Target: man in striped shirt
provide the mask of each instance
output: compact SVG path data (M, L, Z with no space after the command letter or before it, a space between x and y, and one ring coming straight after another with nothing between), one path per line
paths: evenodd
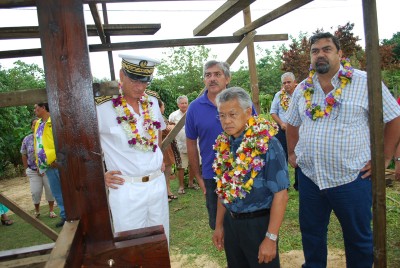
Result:
M327 267L327 230L332 209L342 226L347 263L347 267L373 267L373 240L371 228L372 215L371 210L372 202L370 137L368 116L369 112L367 80L367 73L351 67L349 62L345 60L341 63L342 53L338 39L330 33L318 33L310 38L311 49L310 53L312 69L308 78L299 84L294 93L288 112L286 133L288 144L289 163L294 167L300 166L299 179L299 198L300 202L299 217L305 261L304 267ZM390 163L400 136L400 108L386 87L382 85L383 112L385 148L385 165Z

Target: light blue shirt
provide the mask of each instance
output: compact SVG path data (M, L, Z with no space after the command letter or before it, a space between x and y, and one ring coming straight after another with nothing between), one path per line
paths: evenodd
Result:
M349 183L356 179L360 171L371 158L370 145L370 137L368 116L369 112L367 78L366 71L354 70L351 82L343 89L339 106L334 108L329 116L317 119L315 122L305 115L305 101L302 88L304 81L297 86L293 95L292 102L288 110L287 117L288 123L294 126L300 126L299 133L299 140L295 148L297 162L304 174L312 180L321 189L331 188ZM384 123L389 122L400 115L400 108L386 86L382 82L383 116ZM326 96L323 91L316 75L313 76L314 94L311 102L316 103L325 109L324 100ZM335 89L341 85L337 73L331 81Z
M288 110L285 111L281 105L280 102L281 89L275 95L272 102L270 112L270 114L277 114L280 119L285 123L287 122L287 114ZM289 102L290 103L292 95L288 94Z

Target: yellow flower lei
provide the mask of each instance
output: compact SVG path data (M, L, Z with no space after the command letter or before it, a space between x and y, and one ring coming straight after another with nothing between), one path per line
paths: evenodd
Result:
M284 111L288 111L287 110L289 106L289 103L290 99L288 95L288 94L284 88L283 87L280 91L280 104Z
M322 110L320 105L315 104L317 103L312 103L312 97L314 93L313 81L313 77L316 71L310 67L309 76L303 84L303 95L305 99L306 104L306 108L305 112L308 117L314 121L320 118L329 116L333 108L338 106L340 104L339 100L343 90L347 84L351 81L354 69L351 65L349 59L344 58L341 62L343 66L344 70L340 70L338 76L341 82L340 87L335 90L327 95L325 99L325 108L326 109Z
M150 137L150 138L140 135L136 127L137 121L127 106L126 99L120 94L112 99L113 105L117 115L116 119L123 129L126 134L128 138L128 143L130 147L134 147L140 150L145 151L151 151L155 152L158 146L157 133L157 129L161 128L161 123L154 119L153 118L151 106L154 104L150 100L148 95L144 94L139 101L143 110L143 114L144 118L143 127Z
M217 137L216 142L213 148L217 152L212 166L216 175L214 178L217 183L216 194L222 199L224 203L231 203L237 198L243 198L252 190L253 180L265 164L261 156L267 152L269 139L275 135L279 129L275 123L271 123L260 117L254 116L249 119L245 129L242 141L236 152L236 160L230 149L229 136L224 132ZM245 183L244 180L247 174L250 174L250 177Z

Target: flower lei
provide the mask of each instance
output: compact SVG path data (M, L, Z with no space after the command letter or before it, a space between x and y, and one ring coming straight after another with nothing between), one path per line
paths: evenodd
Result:
M287 110L289 106L289 103L290 99L285 89L283 87L280 91L280 104L284 111L288 111Z
M321 106L316 104L317 103L312 103L312 97L314 93L313 81L312 78L316 71L311 66L309 75L303 85L303 95L305 99L306 104L306 108L305 112L308 117L314 121L325 116L326 118L331 113L332 109L340 105L339 99L345 86L351 81L354 70L350 63L349 59L343 58L341 62L343 66L344 70L339 71L338 77L341 82L340 87L335 90L327 95L324 102L325 106L324 110L321 109Z
M213 148L216 152L216 156L213 163L212 167L216 175L214 178L217 183L216 194L222 199L224 203L231 203L237 198L243 198L252 190L253 180L266 162L260 157L267 152L269 139L277 133L278 129L276 123L271 123L260 117L254 116L249 119L245 129L242 141L236 152L236 158L234 161L234 156L230 149L229 136L224 132L217 137L216 142ZM245 176L250 173L250 178L244 183Z
M144 117L143 127L150 137L150 138L140 135L136 127L137 121L127 106L126 99L120 94L112 99L113 105L117 115L116 119L123 129L126 134L128 138L128 143L130 147L134 147L140 150L145 151L151 151L155 152L158 146L157 143L157 131L155 131L161 127L161 123L153 119L152 111L151 106L154 104L149 100L149 96L145 94L138 100L142 108Z

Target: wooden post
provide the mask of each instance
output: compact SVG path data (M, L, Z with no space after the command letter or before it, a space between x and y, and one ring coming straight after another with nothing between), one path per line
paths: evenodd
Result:
M254 43L252 40L247 46L248 61L250 76L250 81L252 96L252 100L254 104L256 110L259 115L260 111L259 94L258 80L255 55ZM243 11L245 25L250 24L251 22L251 16L250 7L246 7Z
M94 250L91 246L95 244L102 244L112 243L113 238L107 200L106 196L100 144L98 136L97 119L94 100L88 48L82 0L74 0L54 1L50 0L36 0L45 74L48 100L52 121L53 132L57 151L57 162L60 166L60 174L67 220L76 220L81 219L82 233L85 237L86 251Z
M380 64L379 45L378 28L376 10L376 4L375 0L363 0L363 6L364 26L367 60L366 68L368 75L369 120L370 124L370 128L372 176L373 210L373 226L374 248L374 268L381 268L387 266L386 253L386 200L385 169L383 148L384 142L382 138L384 133L384 128L382 112L382 97L381 74Z

